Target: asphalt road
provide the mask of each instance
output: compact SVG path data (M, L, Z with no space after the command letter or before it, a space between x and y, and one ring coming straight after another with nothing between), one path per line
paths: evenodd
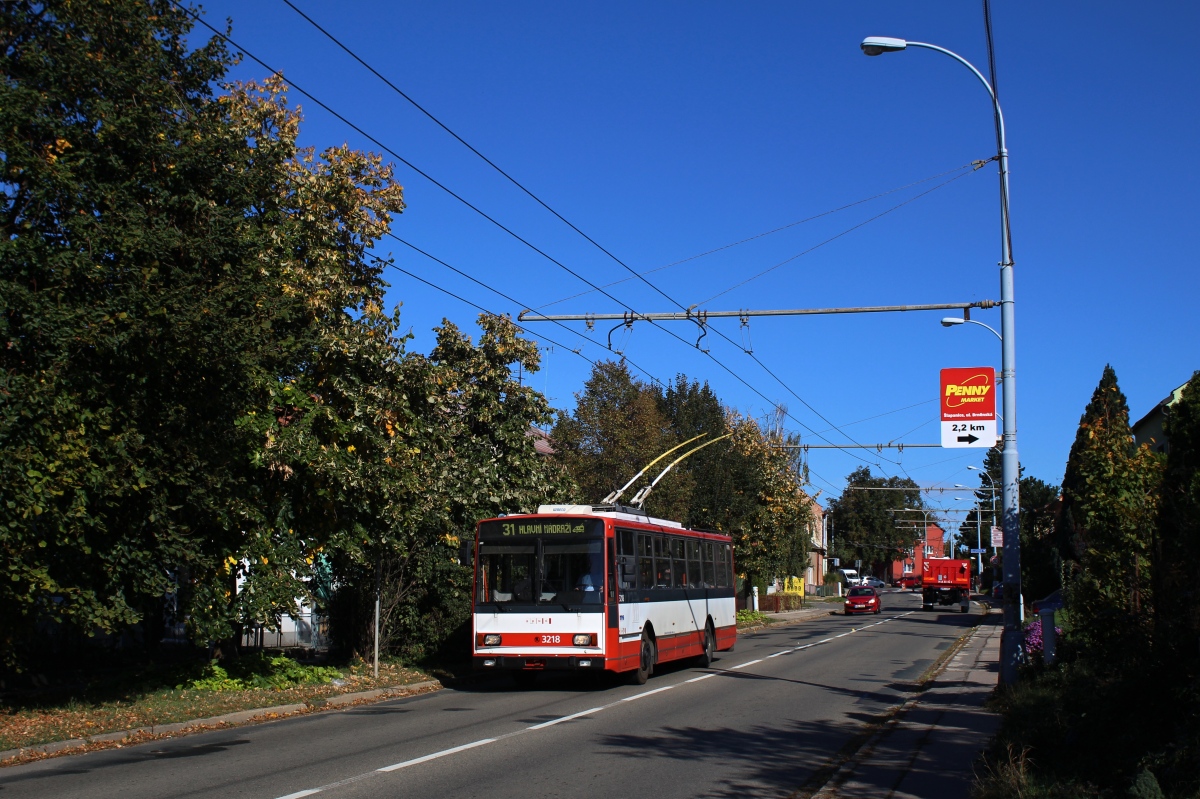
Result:
M0 771L0 799L23 797L143 799L214 797L355 799L369 797L529 799L533 797L663 799L707 797L787 796L808 783L864 725L904 699L906 690L977 618L951 607L935 613L921 613L918 594L888 593L882 615L827 617L743 636L707 670L681 665L664 665L644 687L599 678L547 677L532 690L520 691L501 680L374 705L12 767Z

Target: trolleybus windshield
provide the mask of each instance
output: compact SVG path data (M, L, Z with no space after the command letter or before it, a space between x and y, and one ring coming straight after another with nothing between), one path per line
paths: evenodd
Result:
M603 523L598 520L566 519L561 520L522 521L519 529L516 522L488 522L480 525L475 598L477 603L506 606L537 605L540 610L601 610L604 592Z

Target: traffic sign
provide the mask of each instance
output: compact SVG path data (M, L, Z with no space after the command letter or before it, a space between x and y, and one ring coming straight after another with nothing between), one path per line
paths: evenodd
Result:
M987 550L984 548L972 548L969 550L970 554L985 554Z
M994 547L1003 547L1003 532L1001 527L997 526L991 526L991 545Z
M995 373L993 367L943 368L940 373L941 445L945 448L959 448L966 447L989 448L995 445L997 438L995 387Z

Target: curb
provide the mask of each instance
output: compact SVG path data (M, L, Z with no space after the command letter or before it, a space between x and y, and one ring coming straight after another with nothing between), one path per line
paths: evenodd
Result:
M201 732L225 726L237 726L255 722L273 721L297 715L324 711L346 706L390 699L443 688L443 684L435 679L411 684L336 695L306 703L299 703L259 708L228 713L213 717L166 724L153 725L81 738L23 747L0 752L0 767L13 765L47 756L63 753L71 754L75 750L98 744L114 744L119 748L126 739L136 743L188 732Z

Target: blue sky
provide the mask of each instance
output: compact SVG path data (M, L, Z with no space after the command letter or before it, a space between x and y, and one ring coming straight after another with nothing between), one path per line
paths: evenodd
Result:
M633 270L644 273L661 293L634 279L578 297L587 286L402 165L396 167L409 207L392 228L397 235L514 298L506 301L392 240L378 250L420 277L494 312L591 313L675 311L679 305L724 310L963 302L999 298L998 184L995 163L974 172L961 167L996 153L989 99L970 72L944 55L919 49L867 59L857 45L868 34L935 43L987 69L981 2L633 3L393 3L292 1L425 108ZM1016 301L1019 451L1026 474L1058 483L1081 413L1107 362L1113 364L1136 419L1200 367L1200 345L1195 312L1199 105L1194 52L1174 46L1175 33L1200 30L1200 4L1018 1L993 4L999 94L1009 132ZM937 371L947 366L1000 365L999 343L976 325L942 329L935 313L752 319L746 338L736 319L712 323L708 356L694 348L695 326L638 324L612 338L644 377L706 380L728 405L761 418L776 401L788 407L787 427L811 443L938 442ZM631 274L546 211L393 92L279 0L205 2L209 22L232 17L236 42L535 246L599 286ZM909 449L903 452L812 450L812 489L827 499L864 460L878 473L908 475L925 485L978 484L966 465L982 463L983 450ZM569 411L592 366L569 349L603 360L609 325L528 328L546 347L543 370L528 380ZM392 271L390 297L424 353L443 317L474 333L477 309ZM295 91L292 100L304 107L303 144L377 147ZM684 264L658 268L852 203L856 205ZM262 78L266 72L247 58L233 77ZM972 317L999 328L999 311L976 311ZM747 345L778 381L740 348Z

